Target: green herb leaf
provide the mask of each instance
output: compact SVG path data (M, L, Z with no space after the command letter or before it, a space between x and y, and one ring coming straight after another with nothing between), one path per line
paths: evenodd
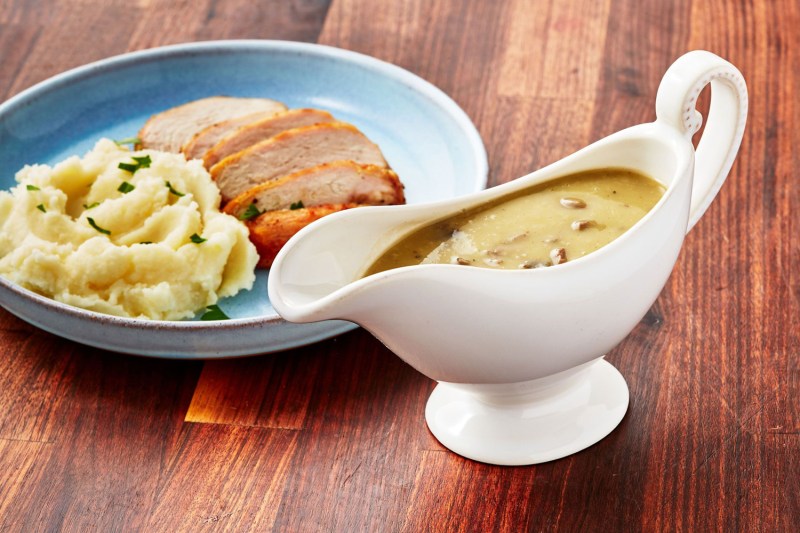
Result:
M130 183L126 181L124 181L118 188L117 190L121 193L126 194L134 190L135 186Z
M206 307L207 310L200 318L205 321L218 320L226 320L230 318L220 309L218 305L211 305Z
M249 220L258 216L263 213L256 207L255 203L251 203L249 207L243 212L238 216L239 220Z
M166 185L170 192L176 196L181 197L185 196L185 193L180 192L174 189L170 182L168 181L167 180Z
M138 244L141 244L146 245L153 244L153 242L151 241L143 241Z
M134 155L133 159L138 163L140 169L141 168L149 168L151 165L152 161L150 156L148 155L144 155L146 156L135 157Z
M206 241L208 239L203 238L197 234L195 232L190 238L191 241L196 244L200 244Z
M39 191L40 189L40 188L34 185L30 185L30 184L26 186L26 189L29 191Z
M93 218L87 216L87 220L90 225L99 232L108 235L112 234L111 233L110 231L101 227L97 225Z
M129 172L133 174L138 170L142 168L149 168L152 162L151 158L148 154L144 156L136 157L131 157L136 163L126 163L122 162L118 164L118 168Z
M35 207L44 213L46 213L46 209L44 205L43 204L39 204Z
M84 209L87 210L92 209L100 205L100 202L94 202L94 203L87 205L88 204L83 204Z
M130 137L128 138L113 141L118 145L134 145L141 144L141 139L137 137Z
M290 206L290 210L294 210L303 208L304 206L302 200L298 200L298 201L291 204Z

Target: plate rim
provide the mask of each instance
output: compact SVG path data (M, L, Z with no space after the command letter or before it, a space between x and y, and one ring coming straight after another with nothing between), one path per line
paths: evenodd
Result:
M489 166L486 148L475 125L463 109L448 95L432 83L402 67L363 53L323 44L282 40L232 39L187 42L149 48L117 54L66 70L41 81L21 91L0 104L0 118L23 105L31 105L39 98L84 79L141 63L156 62L174 57L226 53L232 54L281 52L322 57L355 65L402 83L429 99L446 112L467 140L475 169L475 191L485 189L488 183ZM215 321L182 320L178 321L165 321L110 315L73 306L38 294L0 276L0 289L11 292L35 305L43 306L50 312L67 315L73 319L92 320L122 328L168 331L193 332L245 329L252 326L289 323L277 313ZM116 351L122 350L85 340L54 333L81 343ZM288 347L252 353L269 353L303 345L298 343ZM328 337L317 338L313 343L342 333L340 327ZM23 318L1 302L1 306L17 317ZM50 331L58 328L42 328ZM246 355L236 351L237 355Z

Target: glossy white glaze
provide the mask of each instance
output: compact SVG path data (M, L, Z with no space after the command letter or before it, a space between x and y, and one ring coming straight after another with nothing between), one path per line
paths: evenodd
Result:
M625 383L602 366L576 374L571 371L600 358L629 334L653 303L670 275L687 231L701 217L724 181L742 138L748 100L743 79L734 67L711 53L698 51L682 56L668 72L658 92L658 121L629 128L599 141L554 164L506 184L457 199L425 205L358 209L330 216L304 229L285 246L274 264L268 284L271 301L280 315L290 321L305 322L337 318L359 323L415 368L440 383L428 406L427 421L444 445L469 458L496 464L527 464L559 458L592 444L610 432L621 421L620 398L628 399ZM545 269L506 271L450 265L420 265L391 270L360 279L361 273L396 239L429 222L559 176L600 167L625 167L648 174L668 188L659 203L622 237L586 257ZM538 428L544 420L524 415L533 409L559 413L566 426L575 427L575 417L585 417L597 399L560 410L555 405L566 391L586 389L613 396L616 409L593 411L592 429L569 445L551 434L547 438L559 443L548 449ZM690 136L699 125L692 107L700 87L713 81L711 117L703 139L695 173L695 155ZM498 435L526 434L530 452L498 444ZM453 412L465 419L483 419L474 425L458 425L450 419ZM487 386L493 397L506 397L505 403L487 401ZM532 387L538 391L535 395L515 393Z

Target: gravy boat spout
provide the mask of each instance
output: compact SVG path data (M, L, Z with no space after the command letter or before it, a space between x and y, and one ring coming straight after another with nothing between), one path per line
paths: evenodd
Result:
M430 204L355 209L328 216L297 233L278 255L269 276L269 296L276 310L289 321L308 322L337 318L357 322L418 371L439 382L428 403L425 415L430 429L443 445L468 458L495 464L531 464L564 457L599 441L616 427L628 408L628 391L624 378L602 357L628 335L652 305L671 273L686 233L699 220L725 180L741 142L747 111L747 95L744 81L733 65L708 52L694 51L679 58L664 75L656 100L657 121L622 130L542 169L505 184L466 196ZM363 277L364 272L387 248L417 228L549 180L579 172L611 167L631 169L654 178L666 187L664 195L650 211L622 236L587 256L552 267L528 270L505 270L437 264L403 267ZM701 124L694 106L700 90L712 83L711 107L705 131L696 152L690 140Z

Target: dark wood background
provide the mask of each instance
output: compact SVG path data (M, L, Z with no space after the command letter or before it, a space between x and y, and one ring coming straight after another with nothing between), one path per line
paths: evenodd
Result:
M800 5L794 0L572 0L568 1L348 0L0 0L0 96L8 97L63 70L125 51L194 40L241 38L285 39L318 42L363 52L397 64L429 80L454 97L476 123L489 151L492 185L516 178L621 128L654 119L655 92L661 76L673 60L688 49L707 48L735 63L748 79L752 109L739 158L717 200L689 236L669 284L645 319L608 358L628 380L632 403L620 427L599 444L566 459L527 468L495 467L468 461L443 449L424 426L423 408L434 383L412 370L363 330L290 352L228 361L182 362L117 355L61 340L0 311L0 531L158 531L253 530L298 531L797 531L800 525L800 133Z

